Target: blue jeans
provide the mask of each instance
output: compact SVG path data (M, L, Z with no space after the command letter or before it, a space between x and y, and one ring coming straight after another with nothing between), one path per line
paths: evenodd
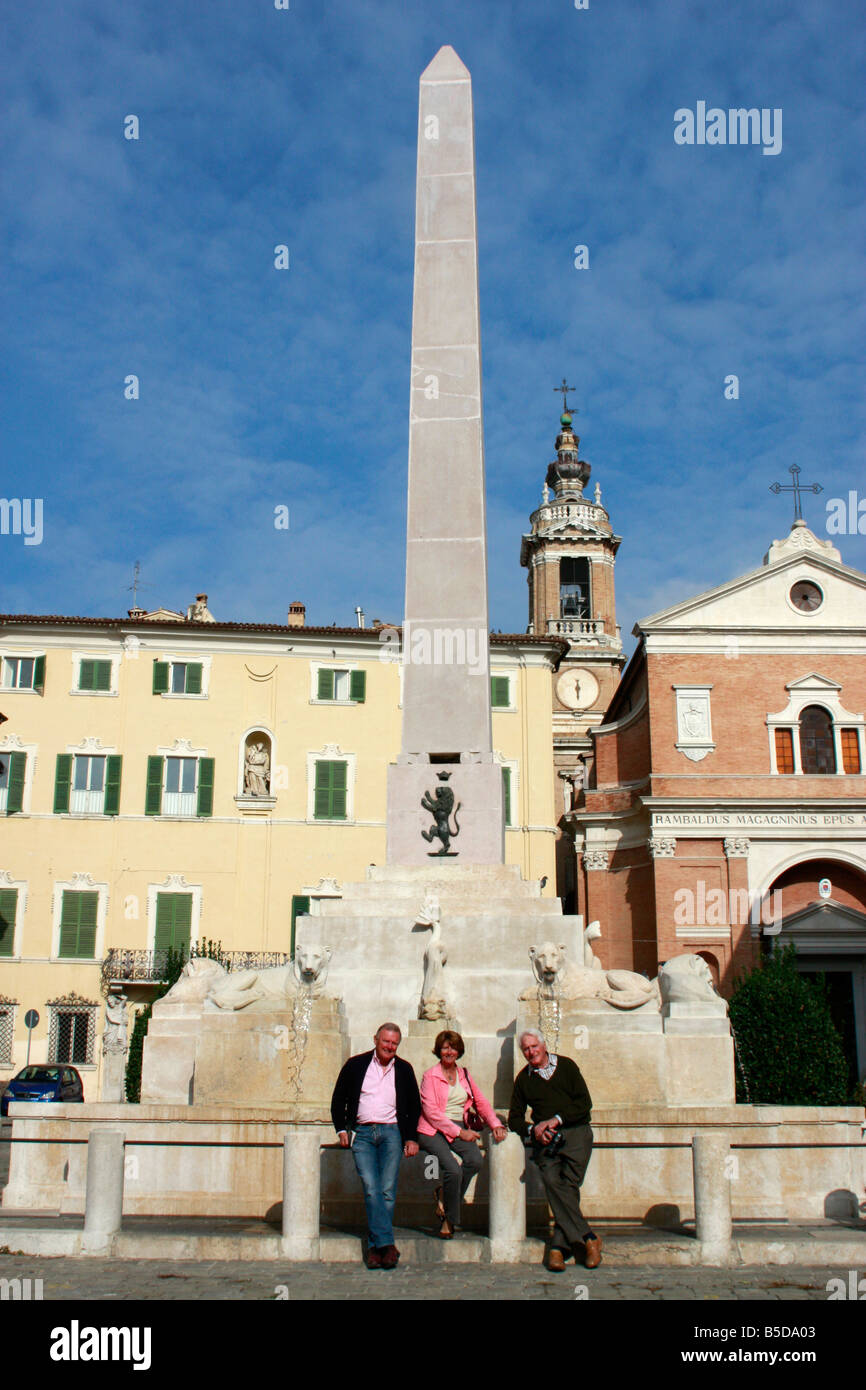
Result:
M403 1143L398 1125L363 1124L356 1131L352 1150L356 1167L363 1186L369 1236L369 1244L372 1248L381 1249L394 1243L392 1220L395 1203L400 1162L403 1150Z

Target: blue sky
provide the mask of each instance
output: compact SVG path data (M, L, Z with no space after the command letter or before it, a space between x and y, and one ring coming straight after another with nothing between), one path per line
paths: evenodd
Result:
M141 560L144 605L182 608L203 589L218 620L284 622L290 600L306 601L308 622L351 626L356 603L372 618L402 618L417 80L441 43L454 45L474 79L492 627L521 632L527 623L526 575L518 549L554 449L561 377L574 384L581 445L622 543L616 572L621 625L758 565L771 539L787 533L793 507L767 490L796 462L825 492L806 501L806 520L824 537L827 499L865 490L863 381L866 122L862 99L866 21L860 2L596 0L579 12L571 0L469 4L464 0L294 0L282 11L269 0L149 0L4 6L2 175L3 496L44 499L43 543L0 535L3 611L121 616L129 605L134 561ZM757 146L676 146L673 112L697 105L783 109L783 149L774 157ZM846 562L866 571L866 535L834 536ZM274 269L275 245L289 245L290 270ZM140 377L140 400L123 398L127 374ZM139 116L140 139L123 139L126 115ZM589 270L574 269L575 245L589 246ZM740 400L724 399L724 378L738 375ZM289 531L273 528L277 505L290 508Z

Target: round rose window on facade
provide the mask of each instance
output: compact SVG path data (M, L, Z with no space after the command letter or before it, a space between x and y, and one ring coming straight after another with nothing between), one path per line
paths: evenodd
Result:
M815 612L823 602L824 595L819 586L811 581L803 580L794 584L790 591L790 599L793 606L802 612L807 613Z

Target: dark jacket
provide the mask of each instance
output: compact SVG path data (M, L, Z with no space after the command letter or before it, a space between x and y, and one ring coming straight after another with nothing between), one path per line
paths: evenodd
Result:
M532 1123L537 1124L559 1113L563 1128L567 1129L589 1123L591 1119L591 1098L582 1074L573 1060L560 1054L552 1077L546 1081L528 1066L521 1070L515 1080L507 1126L525 1138L529 1130L525 1117L526 1108L531 1107Z
M372 1050L350 1058L344 1065L337 1079L331 1102L331 1114L336 1131L351 1133L357 1129L357 1115L362 1085L373 1054ZM421 1101L416 1078L412 1066L400 1057L395 1057L395 1085L397 1122L404 1143L417 1140L417 1127L421 1112Z

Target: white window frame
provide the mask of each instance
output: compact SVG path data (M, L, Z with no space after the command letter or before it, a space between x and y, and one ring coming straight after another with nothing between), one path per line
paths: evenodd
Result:
M513 713L518 711L516 700L516 672L512 670L506 670L491 667L489 674L490 682L494 678L506 678L508 682L508 704L496 706L492 705L492 690L488 684L489 697L491 702L490 707L492 716L505 713Z
M21 938L23 930L23 921L26 910L28 894L28 880L14 880L8 870L0 870L0 889L10 889L17 890L16 915L13 936L13 948L11 956L0 957L0 961L7 962L21 959Z
M52 895L52 917L51 962L68 961L81 964L90 963L88 958L78 957L62 957L59 953L63 896L63 891L80 892L98 892L97 917L97 928L93 961L100 962L104 956L105 930L109 897L109 886L107 882L96 882L90 873L76 873L71 880L55 880Z
M190 947L197 945L199 941L203 898L203 886L199 884L188 884L182 873L169 873L162 884L149 883L147 890L147 950L152 953L155 949L157 898L160 893L191 895L192 899L190 931Z
M310 704L321 706L339 706L354 707L363 702L352 700L349 696L336 698L329 700L318 699L318 674L320 670L334 671L336 673L344 673L348 676L347 685L351 685L351 676L354 671L367 670L367 664L346 662L334 658L329 660L311 661L310 666L311 681L310 692Z
M106 755L102 753L84 753L74 755L70 785L70 814L100 815L104 814L106 772ZM92 776L92 762L98 758L102 764L102 787L97 789L85 788L81 789L74 787L79 771L78 763L87 760L88 766L88 784Z
M178 753L166 754L163 760L162 815L186 819L196 817L199 783L199 768L200 760L197 756ZM180 762L193 764L193 787L191 791L169 791L167 786L169 762L174 760ZM183 774L181 770L179 782L183 781ZM170 804L169 798L174 799Z
M98 652L79 650L72 653L72 687L69 693L73 696L78 697L115 698L119 697L119 672L121 657L119 653ZM78 689L82 662L87 660L106 662L111 664L110 687L108 691L90 691Z
M72 774L70 780L69 811L60 814L78 817L98 817L104 819L116 819L116 817L106 817L104 812L105 792L105 775L107 771L107 756L116 756L118 752L116 746L103 746L98 735L85 738L79 745L67 745L65 751L73 757ZM77 760L84 757L90 758L99 757L106 760L103 781L103 790L97 794L101 802L97 809L73 809L73 798L75 794L73 788ZM92 798L94 793L88 793Z
M519 816L515 817L519 787L519 765L517 760L504 757L500 752L494 751L494 761L500 768L510 770L510 784L512 819L511 823L505 822L505 830L519 830L523 824Z
M0 671L0 688L4 695L11 693L18 694L38 695L38 690L33 686L23 687L6 683L7 668L10 661L32 660L34 664L34 676L35 674L35 663L38 658L48 655L43 651L31 652L4 651L2 655L2 671Z
M162 793L162 805L159 817L151 817L155 820L164 818L190 820L198 819L197 808L199 781L199 766L201 759L211 756L206 747L193 748L189 740L177 739L172 747L160 746L156 748L155 754L163 758ZM192 759L196 761L195 788L194 793L167 793L166 786L169 758ZM168 811L165 804L166 796L192 796L193 806L192 812Z
M204 700L209 698L209 690L212 660L212 655L181 655L175 654L169 655L163 654L155 656L155 660L160 663L168 664L170 669L169 680L169 686L172 682L174 666L196 664L202 666L202 688L199 694L171 691L161 692L159 698L174 700Z
M341 826L353 824L355 819L355 789L357 754L342 752L338 744L327 744L319 751L308 751L306 756L307 772L307 823L314 825L328 825ZM345 819L315 818L315 764L320 761L341 761L347 763L346 814Z
M816 672L785 685L789 695L788 705L784 710L765 716L768 733L771 775L780 776L804 775L826 777L832 773L803 774L800 740L800 719L805 708L815 704L826 709L831 718L836 766L836 776L862 775L866 769L866 716L849 713L841 703L841 685ZM841 732L843 728L854 728L857 732L861 774L845 774L843 765ZM794 773L779 773L777 763L775 733L777 729L791 729L794 757Z
M9 734L4 738L0 739L0 757L18 752L26 754L25 778L22 799L22 809L19 815L29 814L31 810L32 791L38 744L23 743L18 734ZM6 798L2 798L2 804L0 811L5 817L6 809Z

